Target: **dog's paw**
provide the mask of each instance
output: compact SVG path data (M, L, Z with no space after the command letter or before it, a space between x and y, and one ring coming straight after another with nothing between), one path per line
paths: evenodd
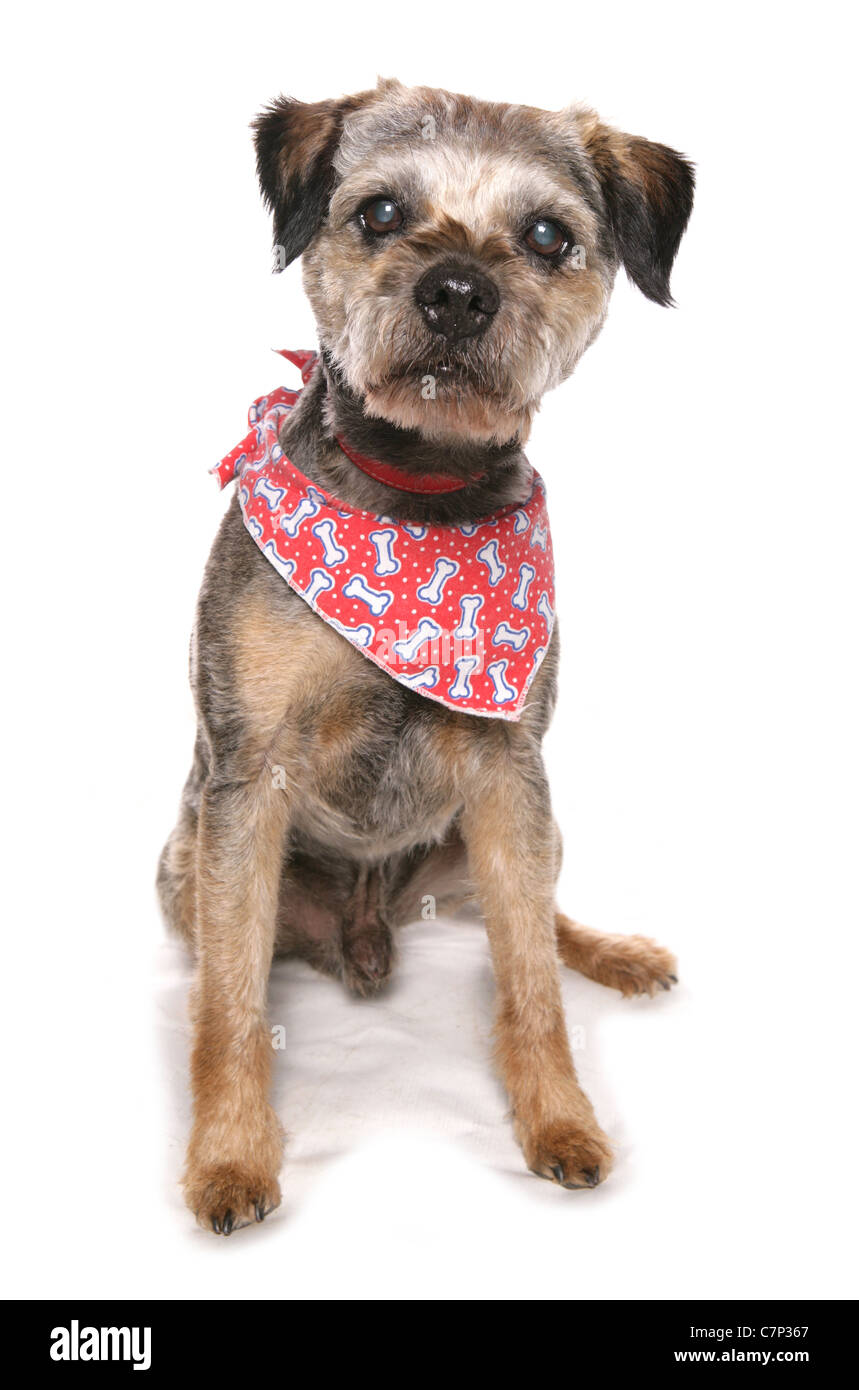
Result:
M623 996L652 995L677 983L677 962L671 952L647 937L603 934L581 925L559 913L556 917L556 936L560 958L568 967L605 986L617 989Z
M276 1176L255 1173L243 1166L226 1164L187 1173L185 1183L186 1201L202 1227L219 1235L229 1235L236 1229L262 1220L280 1205L281 1199L280 1187Z
M350 991L362 997L368 997L377 992L389 980L393 964L394 951L392 937L388 927L381 923L378 929L352 936L344 945L344 962L343 969L344 979Z
M574 922L560 914L556 915L556 931L559 954L564 964L600 984L617 990L626 997L645 994L652 995L677 983L677 962L672 953L647 937L602 934Z
M651 996L662 990L666 991L678 982L676 958L670 951L649 938L641 936L619 936L609 940L609 944L600 952L597 963L599 983L618 990L625 997L645 994Z
M612 1166L612 1153L608 1140L596 1124L587 1127L570 1122L551 1125L524 1141L523 1146L528 1167L538 1175L569 1189L592 1188L604 1180Z

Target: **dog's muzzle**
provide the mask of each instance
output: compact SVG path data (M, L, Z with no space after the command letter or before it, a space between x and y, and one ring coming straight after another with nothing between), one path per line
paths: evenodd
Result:
M496 284L486 276L460 263L448 262L430 269L415 286L415 298L428 327L452 343L482 334L488 327L499 306L500 298Z

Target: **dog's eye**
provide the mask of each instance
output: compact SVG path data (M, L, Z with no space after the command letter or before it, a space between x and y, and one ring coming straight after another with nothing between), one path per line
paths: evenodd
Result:
M396 230L402 226L404 220L402 211L394 201L386 198L379 198L366 205L361 214L361 224L377 235L383 235Z
M557 256L566 249L568 242L567 234L555 223L547 219L540 219L530 226L525 234L525 242L530 249L539 255L547 257Z

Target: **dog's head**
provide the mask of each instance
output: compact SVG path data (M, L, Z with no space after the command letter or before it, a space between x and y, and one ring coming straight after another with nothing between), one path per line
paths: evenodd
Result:
M617 268L622 263L635 284L656 303L670 304L669 273L691 210L694 172L675 150L607 128L584 107L555 113L488 102L385 80L377 89L336 101L308 104L280 98L255 121L258 170L264 196L273 213L275 247L280 269L303 252L305 285L317 319L321 346L349 388L363 400L364 412L440 439L453 435L498 442L525 437L542 393L567 377L602 325Z

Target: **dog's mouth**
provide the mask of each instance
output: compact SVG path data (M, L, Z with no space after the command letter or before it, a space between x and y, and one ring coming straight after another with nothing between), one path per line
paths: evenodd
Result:
M449 436L496 443L527 437L532 411L530 404L521 398L521 388L500 354L422 343L406 356L384 364L384 370L361 388L367 414L386 419L403 428L413 428L427 436L440 439Z
M425 401L439 395L445 397L452 396L473 395L501 401L506 395L485 371L464 360L451 357L445 357L440 359L407 364L394 368L378 381L373 383L369 389L377 392L412 385Z

